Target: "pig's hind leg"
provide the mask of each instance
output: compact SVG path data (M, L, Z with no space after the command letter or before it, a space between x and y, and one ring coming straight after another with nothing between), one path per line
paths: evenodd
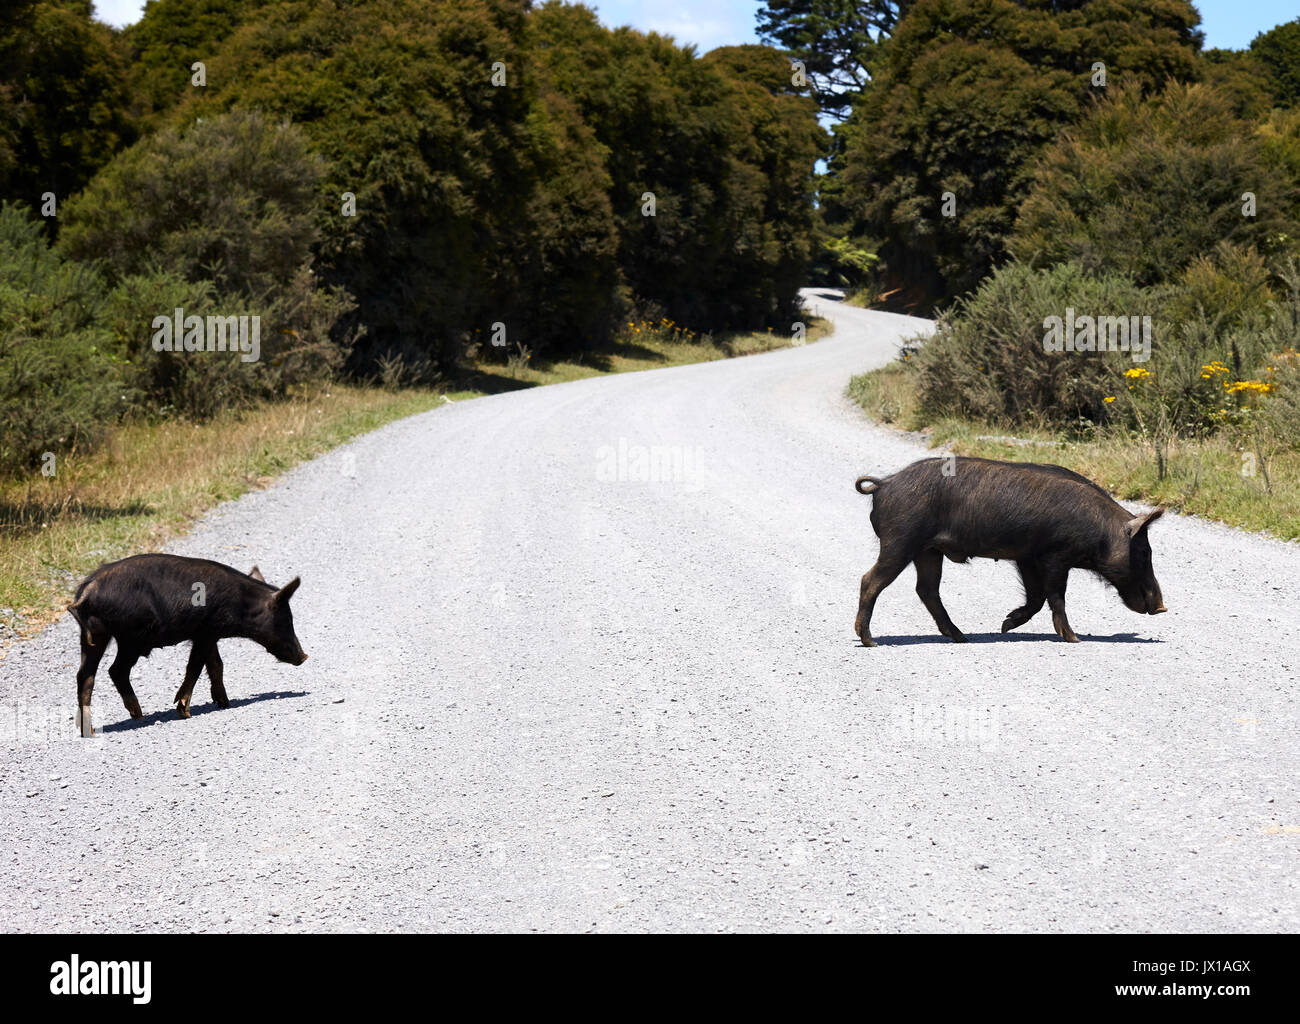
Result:
M192 644L182 684L174 696L179 718L187 720L190 716L190 706L193 689L215 645L208 642L196 639Z
M876 601L880 593L895 580L911 559L885 554L883 541L882 550L877 561L870 571L861 580L859 608L855 622L855 631L864 646L870 647L878 646L870 634L870 622Z
M119 693L128 712L133 719L141 719L143 715L137 698L129 681L130 672L140 657L139 651L129 645L125 646L119 638L117 655L109 670L110 677Z
M1029 621L1041 608L1046 599L1046 593L1041 570L1035 562L1027 559L1017 560L1017 565L1021 576L1025 594L1024 604L1008 613L1001 627L1001 632L1005 633Z
M217 644L213 644L206 661L206 667L209 679L212 699L219 707L224 709L229 707L229 700L223 682L223 663L219 655Z
M943 554L936 549L931 548L923 551L914 559L917 577L916 592L925 606L932 616L940 632L958 643L966 643L967 639L952 621L941 601L939 590L942 573Z
M82 662L77 674L77 693L78 697L77 726L80 735L84 737L94 737L94 731L90 711L95 676L109 640L109 635L105 633L94 634L87 628L82 628L81 633L81 644Z

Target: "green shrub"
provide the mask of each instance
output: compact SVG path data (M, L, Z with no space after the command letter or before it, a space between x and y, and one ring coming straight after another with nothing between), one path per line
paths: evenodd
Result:
M1268 315L1274 297L1268 285L1272 277L1264 258L1254 249L1222 242L1209 253L1194 258L1178 276L1176 289L1171 290L1165 311L1173 323L1188 323L1203 315L1211 317L1220 331Z
M1033 187L1021 207L1009 248L1016 258L1037 267L1075 261L1086 271L1120 273L1145 286L1174 281L1195 258L1212 252L1223 240L1269 252L1281 236L1300 237L1293 219L1297 183L1271 166L1256 132L1233 114L1228 98L1209 85L1173 83L1152 100L1131 89L1115 89L1078 128L1047 148L1036 168ZM1244 215L1246 192L1255 194L1255 216Z
M0 206L0 471L12 472L37 465L45 452L58 453L94 443L129 401L124 382L124 368L110 334L101 321L106 292L102 278L94 270L62 259L48 248L41 225L17 205L4 204Z
M1130 430L1154 445L1163 471L1163 456L1173 436L1207 436L1226 428L1251 434L1264 429L1274 446L1291 447L1300 435L1300 366L1294 353L1300 333L1300 271L1293 260L1276 275L1285 289L1279 298L1268 289L1266 271L1253 252L1224 245L1210 257L1194 261L1176 285L1142 289L1119 275L1090 276L1071 263L1039 270L1015 262L998 270L972 295L939 320L935 334L910 357L923 421L953 416L996 424L1079 430L1108 425ZM1046 319L1066 316L1069 308L1076 316L1151 317L1151 359L1135 360L1131 352L1057 352L1045 350Z
M256 112L239 111L195 121L182 130L165 129L130 148L105 167L81 194L68 202L62 215L61 249L75 260L101 260L111 281L160 267L193 281L211 281L218 293L247 298L260 297L286 285L309 259L317 234L313 219L325 164L309 150L305 136L298 128Z
M1266 321L1254 339L1263 355L1262 372L1257 372L1260 389L1246 391L1244 395L1252 414L1242 426L1260 451L1300 450L1300 351L1300 269L1300 264L1291 259L1277 274L1282 295L1271 305ZM1242 344L1241 339L1234 339L1234 346Z
M341 288L321 286L311 268L311 247L318 237L314 222L318 189L325 172L323 161L311 152L300 129L255 112L237 111L199 120L184 131L165 130L137 144L104 169L81 195L67 204L59 248L76 259L96 260L115 287L109 313L123 355L132 361L145 411L206 417L224 407L284 393L292 387L329 376L340 367L355 336L340 324L354 305ZM156 353L151 346L153 318L170 315L179 306L186 314L261 317L261 359L249 364L226 353Z
M1039 271L1015 262L997 270L973 294L939 319L935 334L916 353L921 408L928 417L959 416L995 423L1075 425L1082 421L1097 423L1109 417L1107 396L1113 396L1125 370L1137 365L1128 353L1047 352L1044 347L1045 321L1050 317L1065 318L1069 308L1078 316L1153 316L1159 312L1155 295L1118 276L1089 277L1072 264ZM1164 327L1153 319L1157 340Z

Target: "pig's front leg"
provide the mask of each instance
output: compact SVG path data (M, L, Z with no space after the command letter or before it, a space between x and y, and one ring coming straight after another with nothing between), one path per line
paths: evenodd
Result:
M179 718L186 719L190 717L190 705L194 686L212 650L214 645L205 640L195 639L192 644L183 682L174 698Z
M1052 614L1053 628L1061 638L1067 642L1074 643L1080 642L1067 620L1065 609L1065 594L1069 567L1054 566L1047 570L1045 582L1048 604Z
M210 683L211 694L214 702L221 708L229 708L229 700L223 684L223 665L217 646L214 642L206 661L206 667Z

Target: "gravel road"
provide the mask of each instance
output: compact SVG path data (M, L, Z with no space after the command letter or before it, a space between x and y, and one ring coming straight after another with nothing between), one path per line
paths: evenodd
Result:
M859 579L877 553L857 475L892 471L926 453L912 440L872 427L842 395L849 375L885 362L923 322L817 299L838 330L829 340L755 357L584 381L456 403L378 430L215 512L169 550L262 569L273 584L302 575L294 616L309 662L296 669L239 640L223 646L231 710L216 710L201 679L191 721L178 721L168 703L182 676L187 647L156 651L132 677L147 717L132 723L102 669L95 693L100 740L74 739L76 629L68 617L0 662L0 929L73 931L782 930L953 931L1300 931L1300 702L1300 548L1171 514L1151 532L1168 615L1138 617L1092 577L1072 576L1068 608L1082 645L1057 641L1046 610L1015 634L996 633L1020 594L1014 566L986 561L945 566L944 601L970 645L939 638L906 573L881 597L872 626L881 647L862 649L852 632Z

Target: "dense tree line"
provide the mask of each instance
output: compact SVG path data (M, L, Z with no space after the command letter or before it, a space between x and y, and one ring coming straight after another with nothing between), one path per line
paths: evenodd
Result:
M1187 262L1225 240L1242 240L1277 256L1279 239L1300 237L1294 168L1287 170L1295 129L1285 115L1296 107L1300 62L1300 19L1262 34L1244 51L1204 50L1198 12L1189 0L917 0L907 4L839 3L835 0L770 0L758 19L764 35L822 74L821 85L839 90L822 107L849 111L836 133L820 193L828 229L819 264L848 283L866 285L910 310L936 311L971 293L996 267L1014 256L1043 265L1079 252L1080 234L1110 220L1109 239L1094 239L1084 260L1095 270L1134 272L1140 284L1174 279ZM1257 217L1243 223L1239 207L1247 190L1259 197ZM824 69L860 68L847 80ZM1046 206L1057 212L1036 229ZM1133 252L1141 247L1143 267L1134 266ZM820 37L832 52L817 52Z
M109 410L201 414L343 369L362 378L397 364L407 379L436 379L470 351L492 352L494 340L542 354L605 346L628 317L653 312L699 332L790 325L815 244L815 164L826 148L814 98L793 83L789 59L768 46L729 47L702 56L664 36L602 26L587 7L522 0L151 0L138 24L118 33L93 20L89 1L20 0L0 14L0 195L8 204L0 237L0 262L41 256L33 273L8 275L0 386L7 423L27 432L4 456L10 464L92 434ZM46 358L52 329L34 334L28 307L66 274L86 283L85 323L103 357L89 383L106 382L100 399L47 422L24 407L63 358ZM230 362L159 358L150 348L150 319L174 305L263 316L265 358L253 369Z
M1200 37L1195 28L1199 18L1189 0L1117 0L1053 3L1030 0L919 0L898 23L875 62L872 80L855 103L825 192L829 217L851 234L865 237L882 257L881 273L911 301L928 308L968 292L1007 254L1006 242L1031 182L1035 160L1046 146L1121 82L1146 91L1194 74Z
M436 379L469 352L495 352L490 340L544 354L602 347L629 316L659 315L700 331L788 325L809 269L915 311L962 310L1000 267L1015 267L988 296L1060 295L1078 280L1104 281L1105 295L1160 290L1137 303L1201 321L1215 297L1258 294L1257 318L1289 292L1285 270L1300 244L1300 19L1260 35L1246 51L1206 50L1190 0L770 0L758 17L763 46L728 46L703 55L657 34L603 27L589 8L550 0L152 0L140 22L119 33L95 21L88 0L14 0L0 18L0 396L8 465L87 436L121 413L202 415L337 372ZM150 349L150 316L173 306L262 316L267 357L254 366L176 358ZM67 338L81 338L96 354L75 370ZM71 408L40 411L32 403L66 390Z
M816 267L826 277L908 311L939 314L938 331L906 364L925 414L1083 431L1112 423L1151 439L1235 430L1257 447L1264 425L1278 446L1300 445L1300 335L1300 19L1261 33L1245 51L1205 50L1197 10L1189 0L923 0L894 4L819 0L768 0L759 31L814 71L823 112L846 115L836 129L820 193L826 226ZM1044 325L1070 312L1105 318L1110 331L1118 318L1150 318L1151 365L1135 365L1127 350L1104 358L1062 359L1044 346Z

